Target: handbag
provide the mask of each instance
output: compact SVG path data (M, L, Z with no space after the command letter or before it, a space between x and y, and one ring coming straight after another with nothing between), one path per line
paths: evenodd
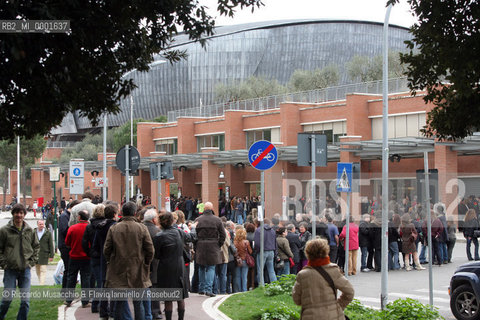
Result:
M249 268L253 268L255 266L255 262L253 258L248 252L248 247L247 243L245 243L246 255L246 261L247 265Z
M280 259L280 258L277 254L275 257L275 270L282 270L284 267L284 260Z

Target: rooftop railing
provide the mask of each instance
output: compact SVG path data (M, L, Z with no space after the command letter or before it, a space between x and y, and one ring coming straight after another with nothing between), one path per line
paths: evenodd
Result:
M70 141L54 141L48 140L47 143L47 148L60 148L75 147L75 144L78 142Z
M322 89L276 95L259 98L221 103L210 105L171 111L168 112L168 122L175 122L180 117L215 117L224 115L225 111L229 110L250 111L260 111L278 108L279 104L285 102L320 103L345 99L347 94L355 93L376 94L382 94L382 90L383 80L374 81L330 87ZM407 77L402 78L388 79L388 92L391 93L409 91L407 84Z

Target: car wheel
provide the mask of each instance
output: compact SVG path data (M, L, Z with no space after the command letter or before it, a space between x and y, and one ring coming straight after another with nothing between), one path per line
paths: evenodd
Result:
M451 297L450 302L450 307L453 314L457 319L462 320L480 320L480 300L475 294L473 290L470 285L462 285L455 289Z

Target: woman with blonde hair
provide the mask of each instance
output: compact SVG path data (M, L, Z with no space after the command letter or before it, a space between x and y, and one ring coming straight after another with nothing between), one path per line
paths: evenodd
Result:
M236 288L241 292L247 291L247 283L248 267L246 261L246 254L252 254L252 249L248 240L246 240L246 232L244 228L236 229L236 232L234 240L234 244L237 250L237 254L242 260L242 266L236 266L234 282Z
M411 221L410 214L406 213L401 218L401 222L400 231L402 243L402 251L404 258L405 271L410 271L413 269L410 265L410 255L412 255L416 270L425 270L425 268L421 266L416 248L416 241L418 237L418 234L414 225Z
M323 239L315 239L307 242L305 249L305 254L308 259L308 265L298 273L295 284L292 291L292 295L294 302L302 307L301 314L301 320L308 320L313 319L317 320L328 319L345 319L344 310L353 299L354 295L354 288L341 272L338 266L330 262L329 255L329 245L327 240ZM337 290L340 290L342 294L337 299Z
M476 213L474 209L469 209L466 214L464 220L464 226L463 230L464 236L467 241L466 248L467 257L469 261L473 260L471 253L471 244L473 241L474 247L474 256L475 260L479 260L479 253L478 240L475 236L475 230L479 230L479 224Z

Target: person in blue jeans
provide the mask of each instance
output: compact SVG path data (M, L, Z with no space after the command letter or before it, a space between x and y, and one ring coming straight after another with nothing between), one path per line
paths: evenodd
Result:
M235 210L236 223L239 224L243 224L244 218L244 204L241 198L238 198Z
M284 227L279 227L276 232L277 236L276 240L277 242L277 252L280 259L284 261L284 266L281 270L277 270L277 276L290 274L290 258L294 259L293 258L293 254L290 247L288 240L286 239L287 231Z
M264 249L263 266L267 268L268 282L272 282L277 280L274 268L274 256L277 249L276 237L275 232L271 225L271 221L265 217L264 222ZM261 223L260 221L256 221L257 228L254 234L254 250L256 255L256 259L258 283L261 284L263 279L264 270L262 270L262 264L260 258L260 238L261 228L260 230Z
M141 289L148 290L152 285L149 275L150 271L150 264L153 259L155 251L151 237L146 226L137 222L137 220L134 216L137 208L135 203L131 202L127 202L122 207L122 220L109 228L103 249L105 260L107 264L105 288L119 288L127 290L134 289ZM131 320L132 318L127 300L115 302L115 320ZM150 307L145 308L146 304L150 305L150 300L143 301L133 301L136 319L146 319L151 316Z
M239 292L243 292L247 291L247 283L248 267L246 261L247 254L252 254L253 251L248 240L246 240L246 232L243 228L237 230L234 241L235 246L237 251L237 255L242 259L242 266L236 266L235 279L234 278L235 286Z
M13 217L5 226L0 229L0 267L4 269L4 286L1 305L0 306L0 319L3 320L8 312L17 283L22 294L20 307L17 316L17 320L27 320L29 309L29 298L27 294L23 294L30 291L31 277L31 268L36 265L38 259L39 245L38 238L35 236L34 231L24 220L26 213L26 208L21 204L15 204L12 208L11 212Z
M206 201L203 214L199 218L195 229L197 234L196 255L196 261L199 265L199 294L205 294L212 297L216 295L213 292L213 286L215 275L215 266L219 264L223 263L221 248L226 238L226 233L221 219L213 214L213 204Z
M215 279L214 286L216 290L212 291L215 293L226 294L227 292L227 269L229 258L229 248L231 244L230 233L225 229L226 235L225 241L221 248L222 252L222 263L217 265L216 266L216 274Z
M389 270L400 270L399 255L399 251L398 242L400 238L399 231L399 227L401 222L399 214L393 214L392 221L389 222L388 227L388 244Z

